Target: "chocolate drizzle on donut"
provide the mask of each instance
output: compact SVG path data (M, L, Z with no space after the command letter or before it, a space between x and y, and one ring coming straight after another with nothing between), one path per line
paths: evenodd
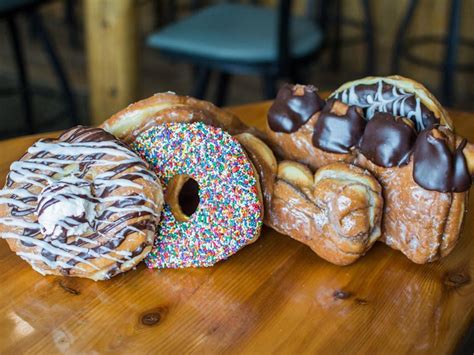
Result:
M302 126L317 112L323 108L325 101L318 96L317 89L313 86L294 85L285 84L279 91L275 100L268 112L268 124L271 129L276 132L292 133L295 132Z
M357 145L364 131L366 123L358 108L354 106L348 106L330 98L322 111L315 124L312 140L314 146L327 152L344 154L349 153L351 149Z
M413 121L418 132L439 123L439 120L430 109L421 102L420 98L413 93L406 92L405 90L388 83L380 79L379 81L373 84L357 84L334 94L333 97L349 105L354 105L363 108L367 119L371 119L376 112L388 112L395 116L400 116L405 117Z
M359 145L360 152L377 165L385 167L391 167L404 165L408 163L412 149L416 139L416 133L412 126L406 122L404 118L400 117L395 117L388 113L377 112L367 124L364 134Z
M71 270L83 271L78 263L98 270L100 269L89 260L100 257L111 260L117 267L135 257L136 250L116 250L131 233L154 233L158 208L153 200L140 193L134 192L127 195L113 195L116 190L122 188L130 188L134 191L143 189L143 185L133 181L140 179L156 185L157 179L144 162L123 143L110 134L98 128L87 128L78 126L67 131L57 140L40 140L28 149L28 153L19 161L12 164L5 188L0 193L0 201L8 205L11 217L0 217L0 222L13 228L14 232L2 233L1 237L7 239L17 239L28 251L17 252L19 256L33 263L42 262L51 268L58 269L64 274L69 274ZM51 234L44 234L45 228L39 221L52 208L57 204L70 203L74 206L91 203L95 210L93 220L88 219L85 213L69 214L62 205L58 205L61 216L56 216L58 228ZM31 188L42 190L43 200L38 202L38 196L30 192ZM77 228L84 233L71 233L71 228ZM91 173L92 166L100 167ZM90 190L79 190L90 185Z
M419 185L428 190L434 190L442 192L460 192L467 191L470 187L472 182L470 174L462 151L466 144L466 140L463 140L454 151L451 151L449 146L448 137L438 128L423 130L419 135L416 141L414 151L414 166L413 175L414 179Z

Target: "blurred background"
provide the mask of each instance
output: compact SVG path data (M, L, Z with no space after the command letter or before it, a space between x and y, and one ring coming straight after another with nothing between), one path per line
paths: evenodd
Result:
M133 101L165 90L204 98L222 106L244 104L272 98L280 84L287 81L316 85L321 91L333 90L346 81L369 75L387 75L396 73L413 78L425 84L448 106L467 111L474 109L474 21L474 0L272 0L250 1L144 0L0 0L0 138L66 128L78 123L97 124Z

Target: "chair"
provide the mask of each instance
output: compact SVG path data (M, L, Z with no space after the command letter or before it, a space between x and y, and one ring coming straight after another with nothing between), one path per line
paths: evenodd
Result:
M22 100L25 121L26 121L29 133L35 132L34 121L34 113L32 99L32 90L28 79L25 56L22 46L17 23L17 17L23 13L28 16L35 35L40 39L49 58L62 90L69 116L73 124L78 124L76 106L72 92L64 70L40 15L37 10L40 5L44 4L48 0L0 0L0 20L5 20L8 28L13 52L17 68L18 78Z
M349 46L363 42L366 46L365 71L366 75L373 75L377 72L376 65L376 56L374 34L374 28L371 11L371 0L361 0L360 4L362 8L362 12L363 20L358 20L343 16L342 10L343 0L324 0L323 10L326 12L326 20L325 28L332 34L333 38L331 41L330 55L331 67L333 71L338 71L340 67L341 57L341 46ZM345 26L352 28L360 33L347 38L343 38L341 29Z
M219 76L215 101L221 107L225 102L228 85L232 74L252 74L261 76L263 80L264 97L268 99L276 97L276 81L280 78L289 78L293 81L303 81L298 76L298 68L304 65L317 56L323 45L323 34L316 24L306 18L291 15L291 0L280 0L276 9L262 7L250 4L221 3L207 7L152 34L147 39L147 43L150 47L159 49L163 55L193 64L195 68L196 78L192 95L198 98L204 98L206 92L211 71L219 71Z
M474 48L474 41L461 36L460 31L460 26L462 11L462 0L451 0L449 4L448 23L445 36L425 35L407 36L407 32L409 28L419 2L418 0L410 0L405 14L399 26L394 45L394 51L392 55L392 73L399 73L400 69L400 62L402 58L412 63L438 71L441 76L440 94L441 102L447 106L452 106L454 102L454 81L456 71L474 71L474 64L468 62L462 63L458 63L458 51L460 46ZM430 58L425 58L418 54L414 51L415 47L428 44L437 44L440 43L444 46L444 55L441 61L434 60Z

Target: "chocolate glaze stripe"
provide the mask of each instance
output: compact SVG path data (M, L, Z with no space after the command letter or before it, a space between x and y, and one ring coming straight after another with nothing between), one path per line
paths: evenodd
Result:
M19 256L24 260L28 262L35 261L40 261L44 263L49 267L53 269L59 267L63 269L71 268L70 267L67 263L60 260L54 260L54 261L44 257L42 255L23 252L18 252L17 255ZM40 269L36 268L34 266L32 267L40 273L43 274L43 273ZM86 270L80 267L75 267L77 268L77 270L84 271Z
M13 217L0 218L0 223L17 227L24 231L16 233L2 233L0 237L7 239L16 239L21 241L23 245L30 247L38 247L42 249L41 255L35 253L21 252L21 257L30 261L39 260L54 268L59 266L64 269L82 269L76 265L82 263L97 268L87 260L96 257L103 257L114 261L118 264L125 261L107 254L113 253L129 261L135 253L125 250L115 250L130 233L146 233L135 226L154 231L154 225L150 219L157 216L155 202L141 194L135 194L127 197L109 196L112 191L120 187L139 189L143 189L143 186L132 181L139 178L157 184L155 175L146 169L146 165L142 160L110 135L102 131L108 137L101 142L79 142L63 143L46 140L38 142L27 151L33 155L29 161L22 161L13 163L7 181L7 188L0 192L1 202L10 205ZM112 204L106 207L100 216L109 218L114 214L120 216L111 222L97 219L94 233L83 236L74 236L74 242L62 235L50 241L43 240L44 236L40 236L41 223L24 220L35 212L37 205L37 197L27 190L33 186L53 192L51 201L43 201L38 212L56 203L73 199L81 199L92 202ZM54 174L63 175L65 167L77 164L83 168L91 164L105 166L110 165L110 169L96 176L93 182L83 179L84 171L75 171L69 172L80 176L69 175L67 183L58 182L66 185L50 186L59 181L53 178ZM57 224L66 231L70 227L87 222L85 217L65 216ZM66 186L87 187L90 183L94 184L96 197L86 191L78 193L62 193ZM148 219L129 225L124 225L129 219L142 218ZM112 232L117 229L113 237L104 240L104 233ZM87 136L84 134L76 134L79 129L66 139ZM144 171L126 171L135 166L140 166ZM109 161L103 160L104 154L118 159ZM9 188L15 183L23 183L23 188ZM57 260L57 257L64 257L67 261ZM101 131L93 129L86 129L90 132ZM131 209L131 205L137 206Z
M1 237L5 239L11 239L24 240L35 245L35 246L39 246L46 250L55 254L58 256L62 256L67 258L72 259L90 266L98 270L98 268L93 264L84 259L66 251L59 247L53 247L51 244L39 239L23 236L15 233L11 233L7 232L8 233L2 233Z
M65 250L68 250L81 253L89 253L93 257L103 257L110 260L117 262L121 262L121 259L115 258L107 254L100 254L92 249L84 247L61 243L54 239L51 243L52 245Z

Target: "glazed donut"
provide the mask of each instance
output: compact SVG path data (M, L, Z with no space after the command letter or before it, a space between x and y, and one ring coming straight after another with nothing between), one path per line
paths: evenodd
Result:
M474 172L473 146L453 133L451 120L440 104L424 86L409 79L397 76L387 77L368 77L345 84L335 91L324 104L313 86L289 85L284 86L269 111L267 125L259 135L284 159L292 159L307 164L314 170L328 164L341 161L357 165L370 171L382 183L385 206L381 239L394 248L400 250L415 263L423 263L433 261L448 254L453 248L458 240L464 216L467 194L472 182L471 176ZM289 120L296 122L297 128L278 124ZM293 117L304 117L298 121Z
M155 175L136 154L110 134L101 129L78 126L65 132L57 139L44 139L33 144L22 158L11 166L4 189L0 191L0 236L7 241L11 249L41 274L72 276L103 280L130 269L140 262L150 252L155 236L155 228L159 220L163 199L161 186Z
M238 118L226 111L218 108L211 103L185 96L179 96L171 92L159 93L130 105L125 109L116 113L101 125L104 130L111 133L120 139L126 142L133 142L138 135L150 128L157 125L168 122L181 122L186 123L197 122L201 122L224 129L232 135L248 129Z
M264 196L268 196L265 200L265 223L274 229L307 245L320 257L334 264L341 265L351 264L366 253L380 236L383 202L381 186L371 174L353 165L342 163L334 163L321 168L313 175L308 167L293 161L278 161L263 141L247 132L236 136L246 149L259 172Z

